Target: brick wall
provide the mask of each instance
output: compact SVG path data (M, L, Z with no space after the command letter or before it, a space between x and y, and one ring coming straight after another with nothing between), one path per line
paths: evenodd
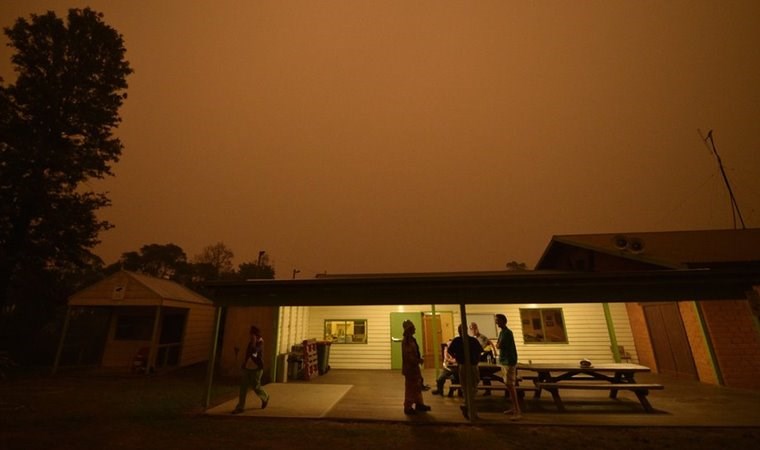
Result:
M643 365L651 368L653 373L658 373L657 365L643 309L641 305L637 303L626 303L626 307L628 314L634 341L638 357L639 363Z
M713 347L725 385L731 387L754 389L760 389L760 336L755 325L750 306L748 300L740 301L704 301L700 303L705 321L712 341Z
M687 336L697 372L699 380L704 383L718 385L719 381L710 356L708 348L699 318L695 302L689 301L678 303L679 309Z

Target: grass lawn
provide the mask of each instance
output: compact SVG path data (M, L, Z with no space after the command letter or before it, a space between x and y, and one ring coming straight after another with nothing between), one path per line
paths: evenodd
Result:
M169 374L148 376L99 375L91 373L64 373L57 376L41 375L19 375L0 381L0 449L155 449L162 448L203 449L230 449L245 448L268 449L378 449L393 448L426 449L470 448L475 449L571 449L686 448L691 449L754 448L760 437L760 430L755 428L698 428L499 426L456 426L316 420L256 419L239 417L208 417L202 414L201 404L205 396L205 370L202 366L180 370ZM215 383L214 403L233 398L237 392L236 380L222 380Z

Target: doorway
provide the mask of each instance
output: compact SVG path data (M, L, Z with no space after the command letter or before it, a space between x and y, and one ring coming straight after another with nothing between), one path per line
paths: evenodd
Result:
M424 341L420 334L420 330L422 330L422 312L407 312L409 313L394 312L390 313L391 333L391 369L398 370L402 369L402 362L401 341L403 337L403 322L409 320L414 324L417 331L416 337L419 345L424 346L424 342L420 344L420 340Z
M181 353L188 313L188 309L178 309L170 308L163 311L156 359L155 364L157 369L178 366L180 362Z
M686 333L677 302L647 304L643 307L657 365L658 372L676 377L697 380L698 376Z
M424 368L435 368L435 352L439 352L438 360L439 366L442 362L441 344L444 344L454 337L454 325L453 312L437 312L434 317L432 313L425 313L423 317L423 337L421 345L421 350L424 360ZM434 339L433 329L437 337Z

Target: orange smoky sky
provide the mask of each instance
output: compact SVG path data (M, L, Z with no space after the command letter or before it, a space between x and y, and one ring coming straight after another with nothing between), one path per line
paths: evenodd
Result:
M715 159L697 134L712 129L747 227L760 227L760 2L755 0L583 1L187 1L76 1L6 0L0 3L1 25L10 26L16 17L90 5L126 38L127 58L134 68L118 131L126 147L111 179L89 183L93 189L108 191L114 204L100 215L115 224L95 250L108 264L148 243L176 243L192 258L205 246L223 240L235 253L235 264L255 260L261 249L270 255L280 278L297 268L305 278L316 273L500 270L512 259L533 266L554 234L732 228L733 224L728 195ZM9 48L0 48L0 75L12 82Z

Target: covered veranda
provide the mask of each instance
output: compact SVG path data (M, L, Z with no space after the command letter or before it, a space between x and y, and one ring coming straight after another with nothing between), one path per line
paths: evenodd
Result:
M474 400L478 413L478 425L503 425L508 424L537 425L663 427L760 427L760 392L709 385L697 381L680 379L656 374L644 374L639 381L659 383L667 387L663 390L650 393L650 400L655 411L649 414L644 411L634 395L622 392L616 400L603 395L581 391L569 393L565 398L567 412L558 412L550 396L545 392L539 400L527 395L521 422L510 422L504 414L505 398L501 393L486 397L479 393ZM428 413L406 416L401 407L403 400L403 378L397 370L369 370L337 369L308 381L290 381L286 383L271 383L265 386L271 397L268 408L261 410L257 398L251 393L246 411L239 416L229 415L238 400L234 398L209 408L207 414L219 417L289 419L316 419L342 421L369 421L462 425L469 423L461 414L459 407L463 402L463 398L434 396L427 392L423 393L424 399L433 409ZM427 381L435 376L433 369L426 369L424 375Z
M326 306L355 304L356 299L362 299L363 304L380 305L453 303L460 305L462 322L466 323L466 304L534 303L641 302L745 299L754 286L760 284L760 272L756 269L680 270L592 273L535 271L519 272L439 274L433 275L420 274L313 279L307 280L270 280L213 283L208 286L213 292L211 296L217 308L217 337L221 308L229 306ZM367 396L358 403L370 404L370 412L364 413L376 417L378 408L385 403L377 399L388 389L368 389ZM480 414L470 414L470 421L477 421L489 414L488 406L478 398L464 397L470 411L482 410ZM355 380L369 375L368 371L346 371L346 377ZM315 385L321 382L343 384L334 378L340 376L337 371L335 375L310 382ZM213 376L211 369L207 378L206 408L208 409ZM665 393L655 393L651 401L658 410L657 398ZM352 382L351 396L357 395L362 389L353 389L357 384ZM458 408L438 408L457 415ZM212 350L210 367L214 367L216 355ZM392 401L394 410L400 410L398 401ZM460 404L461 400L444 398L440 401L455 401ZM344 405L333 410L351 410ZM354 413L349 413L354 419L363 418ZM394 372L384 371L391 379ZM432 371L425 378L435 377ZM401 388L392 388L394 393Z

